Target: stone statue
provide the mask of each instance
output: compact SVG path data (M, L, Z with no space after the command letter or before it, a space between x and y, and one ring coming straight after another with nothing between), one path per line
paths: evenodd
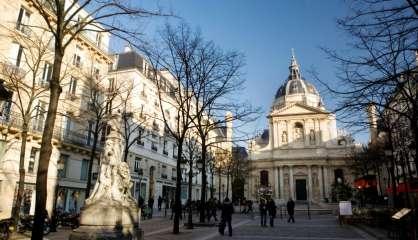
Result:
M138 227L140 218L140 213L135 200L131 195L130 190L132 186L130 176L129 167L127 163L122 161L123 146L124 142L121 128L122 122L120 114L111 117L113 118L108 122L112 129L106 139L105 146L100 159L101 159L99 173L97 181L91 194L81 212L80 221L80 227L71 234L70 239L139 239L141 234Z

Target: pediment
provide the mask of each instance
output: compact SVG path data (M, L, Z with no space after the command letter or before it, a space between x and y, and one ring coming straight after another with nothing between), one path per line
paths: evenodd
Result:
M293 103L278 109L274 109L270 114L270 116L277 116L296 115L301 115L320 114L328 114L330 113L325 110L324 110L317 108L312 107L299 103Z

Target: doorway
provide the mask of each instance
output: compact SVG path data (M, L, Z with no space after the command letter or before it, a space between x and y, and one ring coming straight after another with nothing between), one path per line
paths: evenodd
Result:
M307 200L306 179L296 179L296 200Z

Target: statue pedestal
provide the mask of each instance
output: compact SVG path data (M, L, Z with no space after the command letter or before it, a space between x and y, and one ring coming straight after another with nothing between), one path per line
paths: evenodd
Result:
M82 209L80 219L80 227L74 230L71 234L69 240L84 240L103 239L110 240L116 239L143 240L143 232L139 227L140 212L134 203L128 201L128 202L121 203L116 201L108 200L99 200L87 205Z

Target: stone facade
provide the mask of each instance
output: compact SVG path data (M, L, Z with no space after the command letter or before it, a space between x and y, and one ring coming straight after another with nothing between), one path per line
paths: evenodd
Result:
M353 177L349 168L351 155L355 145L350 137L340 133L337 129L335 115L327 111L317 90L301 76L298 63L293 55L289 69L290 73L288 78L278 90L268 117L269 128L254 140L250 142L249 148L250 176L246 191L246 198L255 199L259 197L261 188L271 190L272 197L282 202L290 198L298 200L308 200L316 202L331 200L331 185L337 181L353 182Z

